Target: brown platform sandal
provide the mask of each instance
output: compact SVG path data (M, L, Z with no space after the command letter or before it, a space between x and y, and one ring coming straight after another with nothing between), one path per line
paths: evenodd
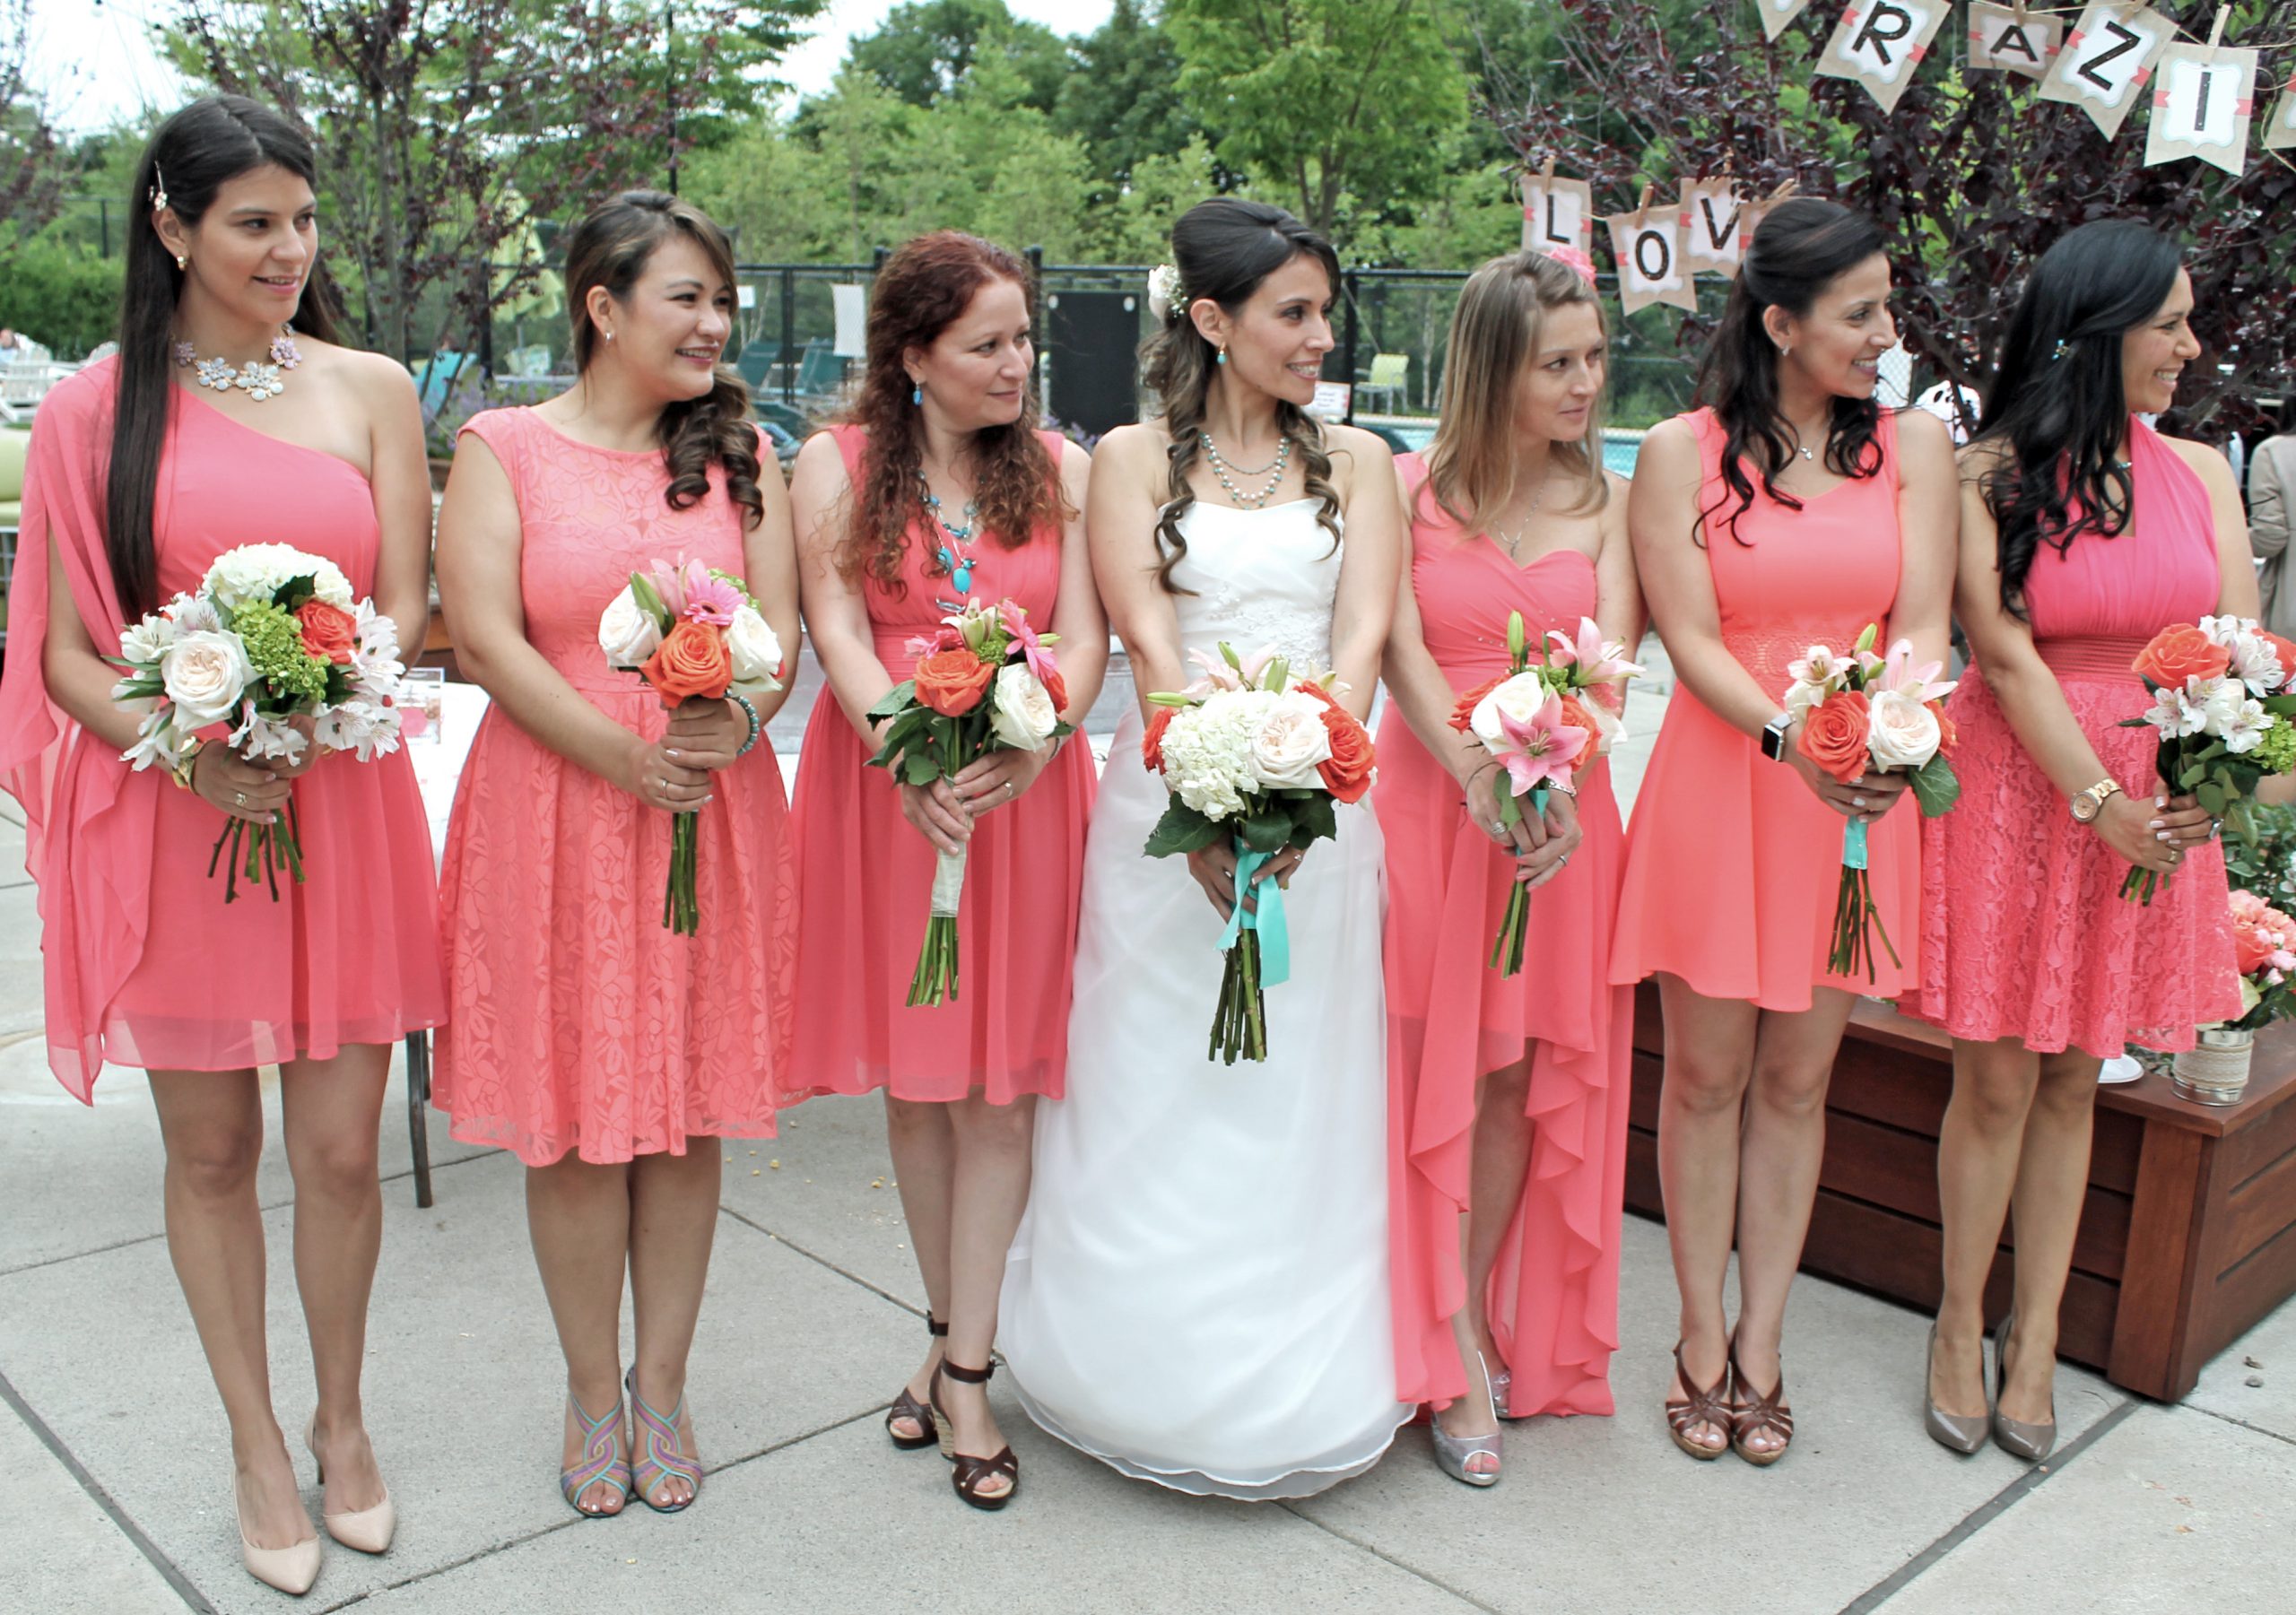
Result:
M1733 1374L1728 1363L1713 1385L1700 1390L1688 1374L1682 1359L1682 1342L1678 1341L1673 1353L1678 1378L1689 1394L1688 1401L1667 1400L1663 1406L1674 1444L1693 1459L1709 1461L1718 1458L1728 1446L1733 1428L1733 1412L1726 1403ZM1689 1431L1701 1425L1710 1426L1724 1435L1724 1445L1707 1446L1691 1439Z
M935 1445L939 1439L933 1413L929 1408L918 1402L908 1391L905 1384L885 1416L885 1427L889 1438L896 1447L903 1451L916 1451ZM949 1332L949 1324L932 1316L928 1310L926 1320L928 1334L935 1338L945 1338ZM906 1437L893 1429L894 1421L907 1419L918 1426L919 1434Z
M1749 1397L1746 1404L1731 1414L1731 1446L1739 1456L1751 1464L1766 1467L1784 1455L1794 1436L1792 1411L1783 1405L1782 1360L1778 1383L1767 1395L1753 1393L1743 1368L1736 1364L1735 1333L1730 1343L1730 1373L1738 1392ZM1749 1437L1766 1430L1776 1433L1780 1444L1767 1452L1746 1446Z
M938 1381L942 1375L963 1384L987 1385L996 1368L993 1359L987 1367L976 1369L958 1365L944 1357L935 1372L929 1396L938 1424L940 1451L952 1463L952 1484L958 1497L970 1506L986 1511L1002 1510L1017 1494L1019 1469L1017 1457L1009 1443L992 1457L984 1458L956 1452L954 1446L953 1422L938 1402ZM1010 1480L1009 1489L1001 1494L984 1495L979 1489L984 1482L999 1474Z

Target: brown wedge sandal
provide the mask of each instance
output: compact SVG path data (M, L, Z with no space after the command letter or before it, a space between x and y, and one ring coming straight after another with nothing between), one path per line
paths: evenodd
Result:
M904 1385L885 1416L885 1427L889 1438L897 1448L905 1451L916 1451L935 1445L939 1439L932 1411L913 1397ZM934 1317L928 1311L926 1321L929 1336L944 1339L949 1332L949 1324ZM905 1437L894 1429L895 1420L907 1420L917 1425L919 1434Z
M1017 1495L1019 1469L1018 1459L1009 1443L993 1456L984 1458L955 1451L953 1421L938 1402L938 1380L944 1376L957 1382L986 1385L996 1368L993 1360L984 1368L970 1368L944 1358L936 1371L929 1399L937 1420L940 1451L952 1463L952 1487L959 1498L970 1506L986 1511L1002 1510ZM1011 1483L1002 1494L983 1494L983 1484L1000 1475Z
M1792 1412L1784 1404L1782 1361L1778 1383L1767 1395L1753 1393L1747 1376L1735 1360L1735 1334L1731 1341L1729 1370L1737 1392L1749 1399L1731 1414L1731 1446L1740 1458L1757 1466L1769 1466L1785 1454L1795 1433ZM1766 1431L1779 1437L1779 1446L1767 1451L1748 1446L1748 1437Z
M1727 1404L1733 1371L1727 1365L1713 1385L1700 1390L1688 1374L1682 1359L1682 1342L1678 1341L1673 1353L1678 1378L1689 1394L1688 1400L1667 1400L1663 1406L1674 1444L1693 1459L1709 1462L1719 1457L1727 1447L1733 1428L1733 1412ZM1725 1437L1724 1445L1706 1446L1692 1439L1689 1431L1702 1425L1710 1426Z

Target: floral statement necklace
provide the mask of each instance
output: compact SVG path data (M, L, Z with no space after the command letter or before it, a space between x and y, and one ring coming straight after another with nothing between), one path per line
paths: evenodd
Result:
M970 551L978 526L978 503L970 499L964 507L962 522L952 523L945 516L939 497L934 493L920 467L918 476L922 500L944 538L935 551L937 565L948 575L958 595L970 596L975 560ZM962 602L937 601L938 604L952 612L964 610Z
M224 358L200 359L192 343L178 339L172 347L176 367L195 369L195 384L218 392L244 391L256 402L263 402L284 391L282 371L298 369L302 357L291 326L283 326L268 349L269 364L248 361L237 369Z

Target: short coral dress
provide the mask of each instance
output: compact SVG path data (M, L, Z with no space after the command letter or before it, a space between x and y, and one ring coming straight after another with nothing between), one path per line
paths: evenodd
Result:
M672 836L670 817L541 744L498 705L483 717L459 779L442 874L445 959L453 1019L438 1041L434 1095L459 1140L506 1147L532 1167L574 1154L606 1165L649 1153L684 1153L691 1138L770 1136L792 1030L796 866L779 768L767 739L712 778L714 799L698 813L699 933L678 936L660 923ZM685 558L743 575L744 516L713 468L707 497L682 511L669 508L663 455L596 447L561 435L529 408L483 412L463 429L491 449L509 475L520 513L520 589L528 641L583 699L634 734L659 737L669 712L637 673L608 669L596 638L599 616L634 569Z
M224 878L207 873L224 816L156 768L136 772L49 702L42 675L52 542L82 620L99 653L116 656L125 619L114 595L102 532L117 360L106 358L60 383L41 404L29 453L4 682L0 684L0 781L27 813L26 867L39 885L49 1066L66 1090L86 1102L105 1063L156 1070L223 1071L335 1054L347 1046L387 1046L439 1021L444 1008L435 950L436 890L426 814L404 751L361 762L341 752L320 759L292 785L306 880L226 899ZM381 534L367 475L338 456L272 438L178 387L174 394L157 480L153 528L159 601L196 589L220 554L246 543L284 543L335 561L360 598L371 593Z
M2192 847L2149 907L2121 899L2118 889L2129 868L2092 829L2072 820L2064 797L2024 749L1974 665L1947 701L1959 736L1952 760L1963 789L1956 809L1926 825L1920 991L1900 1006L1966 1040L2015 1038L2039 1052L2076 1047L2102 1058L2120 1055L2126 1041L2165 1051L2192 1047L2196 1026L2240 1013L2222 851L2215 842ZM2154 730L2118 726L2152 703L2132 663L2159 629L2214 612L2222 588L2211 497L2196 471L2148 426L2131 420L2131 524L2113 538L2083 534L2061 551L2045 543L2037 551L2024 593L2035 648L2057 676L2069 708L2108 772L2133 794L2156 793Z
M1529 1168L1484 1300L1511 1385L1511 1415L1612 1413L1607 1365L1617 1342L1620 1230L1631 1049L1631 988L1610 984L1608 950L1623 857L1623 835L1605 761L1596 761L1577 781L1583 842L1565 869L1534 893L1522 972L1509 978L1487 962L1513 884L1514 861L1468 818L1461 788L1389 703L1378 730L1375 806L1385 834L1388 895L1384 959L1389 1029L1390 1241L1398 1401L1442 1402L1466 1391L1448 1321L1465 1301L1458 1217L1468 1206L1477 1078L1517 1061L1535 1043L1526 1113L1535 1124ZM1534 636L1552 628L1570 636L1597 608L1595 564L1578 551L1555 550L1520 568L1485 535L1466 534L1422 491L1426 468L1415 454L1397 459L1413 497L1412 582L1429 651L1457 692L1507 672L1508 615L1519 611Z
M1890 997L1910 991L1917 982L1920 829L1909 793L1868 832L1869 874L1882 926L1901 964L1875 941L1874 977L1833 974L1828 965L1846 820L1823 805L1790 766L1764 758L1758 742L1716 716L1686 685L1677 684L1635 803L1611 966L1613 981L1630 983L1663 971L1707 998L1749 1001L1768 1011L1807 1011L1814 986ZM1843 482L1796 508L1769 498L1756 477L1753 503L1732 524L1738 501L1721 477L1725 430L1708 409L1686 416L1702 454L1702 534L1726 648L1782 707L1790 664L1817 642L1845 652L1871 623L1884 644L1902 568L1895 417L1883 411L1876 439L1883 455L1878 474Z
M1018 800L982 815L970 842L959 916L960 994L939 1006L909 1008L905 1001L926 929L935 864L934 847L902 815L892 775L867 764L873 754L833 697L824 690L806 729L796 792L803 925L796 992L803 1005L791 1074L804 1092L857 1094L882 1088L900 1098L946 1102L979 1091L994 1103L1063 1091L1084 842L1097 777L1085 736L1074 734ZM895 682L909 678L916 657L905 647L956 609L951 578L928 571L936 548L920 519L908 532L900 595L866 577L864 588L878 658ZM984 532L973 547L970 600L1013 599L1039 630L1050 627L1060 580L1062 532L1048 524L1015 549ZM852 486L860 486L866 433L850 425L832 429ZM1057 468L1064 440L1042 433Z

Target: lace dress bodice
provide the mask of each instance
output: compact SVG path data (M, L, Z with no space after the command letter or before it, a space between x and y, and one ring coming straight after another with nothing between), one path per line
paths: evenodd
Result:
M1182 648L1211 650L1223 640L1243 656L1270 646L1297 666L1328 670L1332 659L1331 626L1344 548L1318 520L1318 500L1301 499L1253 511L1196 501L1178 521L1188 549L1171 573L1174 585L1191 593L1174 595Z

